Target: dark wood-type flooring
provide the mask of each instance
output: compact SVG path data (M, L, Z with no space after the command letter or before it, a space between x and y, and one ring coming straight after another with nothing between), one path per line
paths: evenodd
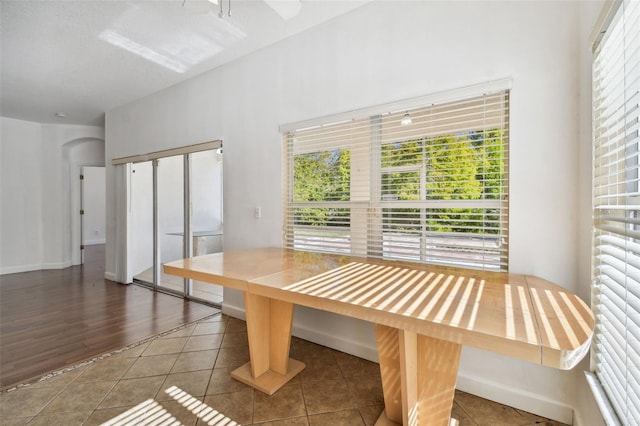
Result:
M47 270L4 275L0 276L0 389L22 383L68 366L123 347L146 338L219 312L217 309L180 298L152 291L136 285L121 285L104 279L105 245L95 245L86 247L85 265L56 270Z

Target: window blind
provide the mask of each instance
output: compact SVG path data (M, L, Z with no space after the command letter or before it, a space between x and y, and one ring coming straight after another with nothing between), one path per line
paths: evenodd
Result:
M596 328L592 354L595 372L621 423L625 425L640 425L640 192L639 183L640 59L640 2L624 0L616 11L595 53L593 65L593 116L594 122L593 169L593 309L596 316Z
M421 107L360 117L355 112L352 119L345 119L305 128L294 128L284 132L285 166L284 246L296 249L344 253L357 255L498 270L506 270L508 262L508 132L509 91L501 90L478 96L426 105Z

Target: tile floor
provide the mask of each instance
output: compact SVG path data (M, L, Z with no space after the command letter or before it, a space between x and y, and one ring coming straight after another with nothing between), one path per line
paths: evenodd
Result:
M59 425L142 424L144 419L152 424L175 425L225 425L242 424L294 426L303 425L373 425L383 408L381 382L377 364L293 337L291 352L293 357L306 363L306 370L270 397L230 378L229 372L249 360L245 322L219 314L84 365L74 367L47 379L0 394L0 425ZM541 417L457 391L452 414L462 426L501 425L561 425Z

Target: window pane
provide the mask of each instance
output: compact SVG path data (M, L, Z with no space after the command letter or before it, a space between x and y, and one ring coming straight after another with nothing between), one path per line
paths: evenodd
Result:
M349 209L339 208L296 208L294 211L293 241L292 242L293 248L304 250L310 250L343 253L350 253L350 231L349 227L350 215Z
M382 172L382 200L385 201L410 200L419 200L421 191L420 184L420 171L410 171L406 172Z
M339 201L350 200L350 160L349 151L341 149L300 154L294 156L294 184L293 201Z
M422 140L410 140L412 141L390 143L382 145L381 155L383 168L390 167L405 166L418 165L422 164L423 158L423 145Z

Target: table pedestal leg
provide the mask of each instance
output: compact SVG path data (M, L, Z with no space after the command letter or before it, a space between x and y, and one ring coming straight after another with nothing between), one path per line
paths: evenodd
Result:
M450 417L455 391L455 385L461 350L461 345L386 326L376 325L376 332L385 404L385 409L378 420L377 426L400 424L407 426L446 426L450 424Z
M244 297L250 357L250 362L231 372L232 377L269 395L274 393L306 367L302 362L289 358L289 353L293 315L293 304L245 292Z

